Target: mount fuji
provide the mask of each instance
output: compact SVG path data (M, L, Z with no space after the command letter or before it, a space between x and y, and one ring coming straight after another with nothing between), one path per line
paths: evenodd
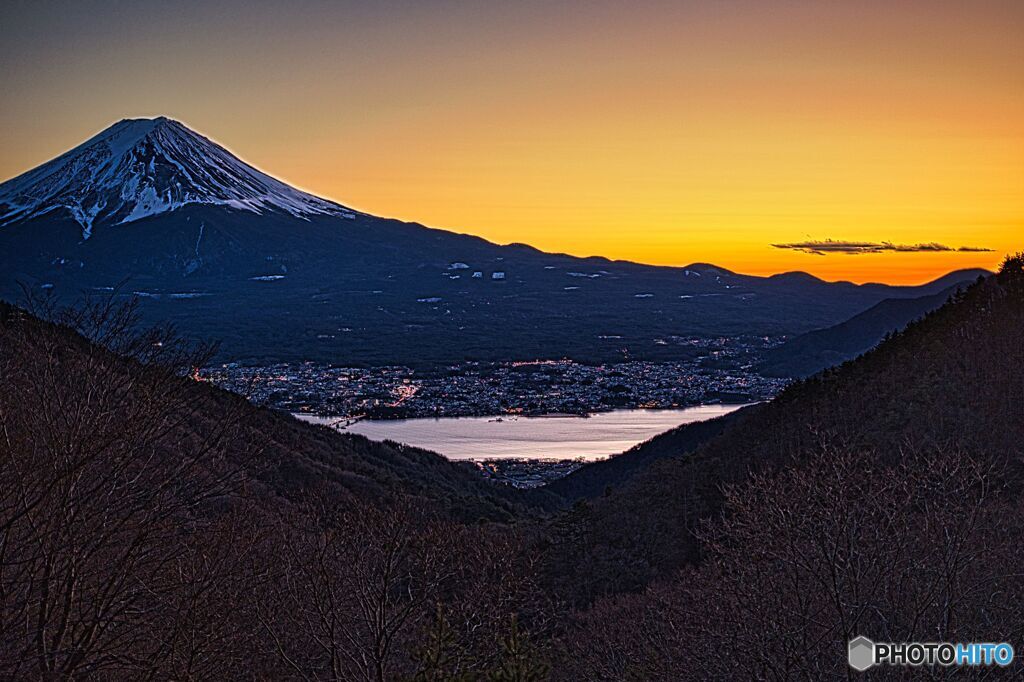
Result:
M522 244L498 245L479 238L370 215L296 189L242 161L228 150L173 119L124 119L57 158L0 185L0 296L16 303L26 292L48 292L65 301L96 293L139 297L147 319L172 321L189 337L220 340L222 358L241 360L314 360L350 364L424 363L551 357L596 361L690 357L698 337L788 335L834 325L888 298L912 298L936 293L956 281L972 280L984 271L962 271L918 288L830 283L797 272L767 277L744 276L705 263L676 268L546 253Z
M94 221L116 224L124 224L193 204L224 206L255 213L276 210L298 217L318 215L354 216L351 209L298 190L247 165L222 147L170 118L160 117L153 119L124 119L61 156L0 186L0 224L37 217L59 209L66 210L83 227L83 238L89 238Z

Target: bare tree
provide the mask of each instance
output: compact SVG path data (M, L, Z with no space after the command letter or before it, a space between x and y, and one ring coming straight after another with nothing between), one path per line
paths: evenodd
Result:
M899 465L889 466L872 454L832 449L815 464L755 478L747 484L727 489L725 516L701 532L706 556L699 569L689 569L640 595L605 601L583 617L577 640L570 641L570 654L585 661L583 676L593 679L676 679L693 675L717 679L830 679L854 674L846 665L845 644L859 634L880 641L1016 641L1021 635L1024 612L1018 546L1003 539L1019 534L1020 502L999 495L1002 485L998 472L959 451L905 453ZM937 668L928 672L939 677L956 671ZM892 669L890 676L911 675L910 671ZM596 639L610 646L592 646Z
M180 614L167 606L181 587L182 549L198 543L211 522L206 508L230 493L237 483L237 471L222 458L232 419L219 419L219 427L199 432L192 427L203 411L182 388L183 376L205 356L191 351L167 330L136 333L134 307L109 301L89 302L72 311L49 308L42 311L59 324L45 323L17 311L8 311L0 325L0 371L6 386L0 397L0 675L16 677L65 678L155 670L171 653L159 640L164 631L146 627L146 623L172 623ZM110 347L81 340L59 326L67 325ZM110 349L132 357L128 363ZM212 575L194 576L201 583Z
M264 586L257 611L257 619L290 674L309 680L387 680L408 665L409 639L416 634L418 621L429 608L430 599L450 574L449 526L418 514L402 503L387 509L356 503L335 509L329 497L315 496L297 509L282 514L273 536L277 567L272 580Z

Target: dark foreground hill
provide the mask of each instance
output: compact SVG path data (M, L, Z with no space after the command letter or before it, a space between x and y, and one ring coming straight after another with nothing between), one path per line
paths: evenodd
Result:
M443 628L445 641L459 644L463 669L487 673L529 648L526 628L540 632L545 622L532 576L529 543L509 522L551 507L552 495L526 495L487 483L473 471L430 452L341 434L253 406L240 397L187 377L199 356L164 331L135 333L131 308L100 304L58 314L64 325L47 323L17 308L0 304L0 678L6 679L325 679L392 679L432 668L428 655L433 628ZM501 644L514 637L516 654Z
M562 478L551 483L544 489L570 500L597 497L609 493L612 489L621 487L637 475L647 470L658 460L677 457L694 450L704 443L720 434L737 420L750 406L714 419L682 425L639 444L624 453L591 463Z
M955 295L950 302L861 357L792 385L770 402L747 408L731 416L729 427L709 439L698 439L685 428L670 431L622 456L653 463L636 475L630 484L592 505L597 524L639 550L632 555L643 568L634 573L633 584L642 584L652 574L696 557L700 548L690 532L659 539L649 536L686 519L685 528L720 510L722 484L743 481L753 472L800 464L815 465L821 452L837 443L848 449L876 452L894 462L906 448L956 447L1014 464L1024 451L1024 412L1018 409L1024 388L1024 297L1017 281L1005 276L988 278ZM638 525L620 528L614 518L628 518ZM691 457L665 457L670 452L685 453L696 449ZM591 464L572 475L586 474ZM571 475L563 485L572 486Z
M902 330L908 324L941 306L958 291L974 280L958 278L974 273L965 272L948 274L943 280L957 282L940 292L919 298L887 299L841 324L803 334L767 352L758 370L770 376L804 377L854 358L875 346L887 335ZM549 490L570 499L602 495L611 488L618 488L660 459L675 457L695 449L724 430L741 416L742 411L715 420L682 426L660 435L617 456L586 466L548 486Z
M1018 641L1024 633L1024 589L1015 571L1022 559L1019 543L1007 540L1024 531L1021 479L1024 449L1024 257L1008 259L1000 274L979 282L858 359L793 385L771 402L742 410L727 428L686 455L658 460L619 489L577 506L554 525L550 573L558 591L581 605L575 631L567 636L567 658L578 665L570 679L820 679L847 675L846 642L861 634L877 641ZM678 429L640 448L675 449L681 454L693 449L691 434ZM954 671L933 668L940 677Z
M6 307L0 324L0 584L0 677L15 679L200 679L531 680L824 679L847 676L846 642L860 634L878 641L1019 641L1024 634L1024 591L1019 575L1024 508L1019 492L1024 425L1024 259L1020 258L858 359L794 385L772 402L743 410L698 435L683 428L653 440L611 467L632 480L537 525L531 517L550 502L486 486L437 456L301 425L187 378L195 359L165 333L127 334L121 309L92 309L62 318L85 336Z
M151 416L143 411L139 417L133 410L166 411L160 436L169 445L185 442L217 442L223 460L235 466L262 494L289 497L318 486L341 500L360 499L380 503L402 496L414 497L457 518L507 520L526 509L523 502L530 498L484 482L471 470L432 452L391 442L374 442L360 436L304 423L287 414L254 406L242 397L191 378L171 376L155 354L146 365L106 352L70 328L44 322L0 301L0 360L5 362L6 417L23 421L56 419L46 437L59 437L58 429L82 419L75 437L85 441L115 439L131 420ZM59 378L60 393L46 394L33 389L46 377ZM94 308L112 324L119 308L102 303ZM184 356L175 353L170 358L179 365ZM541 493L533 497L542 503L550 498Z

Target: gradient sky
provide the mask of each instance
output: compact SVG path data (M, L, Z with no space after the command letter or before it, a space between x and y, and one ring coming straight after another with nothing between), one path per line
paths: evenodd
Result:
M708 261L739 271L760 274L799 269L833 280L919 282L959 267L994 267L1007 251L1024 248L1024 1L866 1L570 2L433 2L426 0L371 2L194 2L2 0L0 9L0 178L7 179L70 148L121 117L168 115L209 136L260 168L309 191L366 211L549 250L668 264ZM816 255L771 245L825 240L990 247L994 252L894 252Z

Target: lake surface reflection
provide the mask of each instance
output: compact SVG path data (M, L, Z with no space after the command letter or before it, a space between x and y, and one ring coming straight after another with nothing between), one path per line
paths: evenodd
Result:
M517 458L598 459L619 453L662 432L683 424L714 418L738 409L742 405L703 405L694 407L663 410L631 409L597 413L587 418L566 416L532 417L476 417L424 418L397 420L362 420L345 428L338 418L296 414L297 418L309 422L336 426L345 431L363 435L374 440L391 440L436 451L451 459Z

